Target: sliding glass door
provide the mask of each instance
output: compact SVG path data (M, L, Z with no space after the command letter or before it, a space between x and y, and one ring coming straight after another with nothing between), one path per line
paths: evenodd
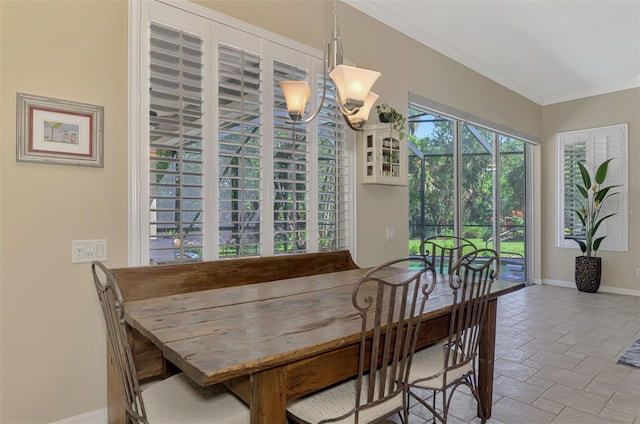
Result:
M501 259L500 279L515 281L527 281L526 240L526 146L525 142L482 127L412 106L409 115L409 196L410 254L418 254L421 240L432 236L444 234L456 235L468 239L478 248L489 247L499 252Z

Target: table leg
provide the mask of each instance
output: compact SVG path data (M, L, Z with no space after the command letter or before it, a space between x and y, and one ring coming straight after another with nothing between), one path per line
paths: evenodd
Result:
M269 424L286 423L286 391L284 373L284 368L275 368L251 375L250 382L250 424Z
M498 298L488 301L486 314L481 332L479 351L478 388L484 416L488 420L491 416L494 373L495 344L496 336L497 310L497 304ZM477 416L482 416L479 408Z

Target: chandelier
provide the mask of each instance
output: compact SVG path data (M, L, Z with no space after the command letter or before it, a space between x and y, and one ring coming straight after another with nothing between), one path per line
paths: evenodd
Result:
M338 25L336 0L333 0L333 10L334 22L331 42L327 45L323 79L323 90L319 106L314 113L305 118L305 107L311 96L311 91L307 81L284 81L280 82L291 121L286 122L293 125L307 124L317 117L326 99L327 71L337 90L337 104L347 124L356 131L360 131L367 121L370 110L378 98L376 94L370 91L372 86L380 76L380 72L360 68L343 64L343 52L340 31Z

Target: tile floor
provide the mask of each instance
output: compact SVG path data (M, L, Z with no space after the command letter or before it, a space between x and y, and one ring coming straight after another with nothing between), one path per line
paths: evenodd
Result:
M615 364L618 358L636 340L640 338L640 297L625 296L602 293L591 294L581 293L574 289L543 285L534 285L499 299L494 389L492 417L488 424L640 424L640 369ZM475 415L475 403L469 394L456 391L449 419L452 424L481 423ZM410 424L430 422L426 409L419 404L412 406Z

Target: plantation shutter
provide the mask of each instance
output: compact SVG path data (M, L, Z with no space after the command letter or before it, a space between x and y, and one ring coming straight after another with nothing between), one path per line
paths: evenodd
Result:
M578 139L567 143L564 148L564 197L564 207L565 239L572 239L576 237L580 238L584 238L585 234L585 229L575 211L581 208L580 197L581 197L576 185L578 184L582 185L582 180L579 168L577 162L587 163L587 139Z
M599 216L603 217L612 213L617 215L604 221L602 225L604 234L608 237L602 242L601 250L627 250L627 227L626 223L628 215L627 196L627 163L626 140L626 126L617 126L597 129L593 130L593 137L595 148L595 158L597 166L609 158L615 159L609 165L605 185L621 185L613 191L619 191L619 194L607 200Z
M202 250L203 174L202 108L203 104L203 88L202 39L181 30L151 22L150 29L149 80L150 86L149 123L149 239L150 263L155 264L200 259Z
M275 88L274 106L273 187L273 233L274 253L278 254L287 253L304 253L307 248L309 200L309 183L307 133L307 125L292 126L284 121L289 119L284 99L281 90ZM274 87L279 87L279 82L285 80L305 80L307 76L304 70L274 60Z
M351 169L349 162L348 143L352 142L346 133L347 127L337 107L335 100L335 87L329 79L330 83L327 88L327 97L331 99L319 114L318 121L318 155L317 159L318 169L318 200L318 250L323 251L328 250L347 249L349 244L349 226L350 204L349 181ZM319 81L317 90L321 90Z
M294 128L284 122L289 119L282 93L278 86L281 80L308 79L304 70L275 60L274 65L274 165L274 239L275 253L298 253L306 251L312 241L317 251L348 249L350 240L350 182L349 143L353 142L347 134L346 127L335 100L335 85L327 78L326 97L324 105L315 121L317 126L317 146L307 145L309 125L299 125ZM324 83L320 76L316 84L316 97L321 97ZM310 101L307 113L314 113L314 107ZM311 152L315 152L314 159L310 158ZM316 216L309 215L313 209Z
M218 51L218 111L219 115L218 154L219 241L220 257L236 256L260 255L261 207L261 124L260 57L239 48L220 44Z

